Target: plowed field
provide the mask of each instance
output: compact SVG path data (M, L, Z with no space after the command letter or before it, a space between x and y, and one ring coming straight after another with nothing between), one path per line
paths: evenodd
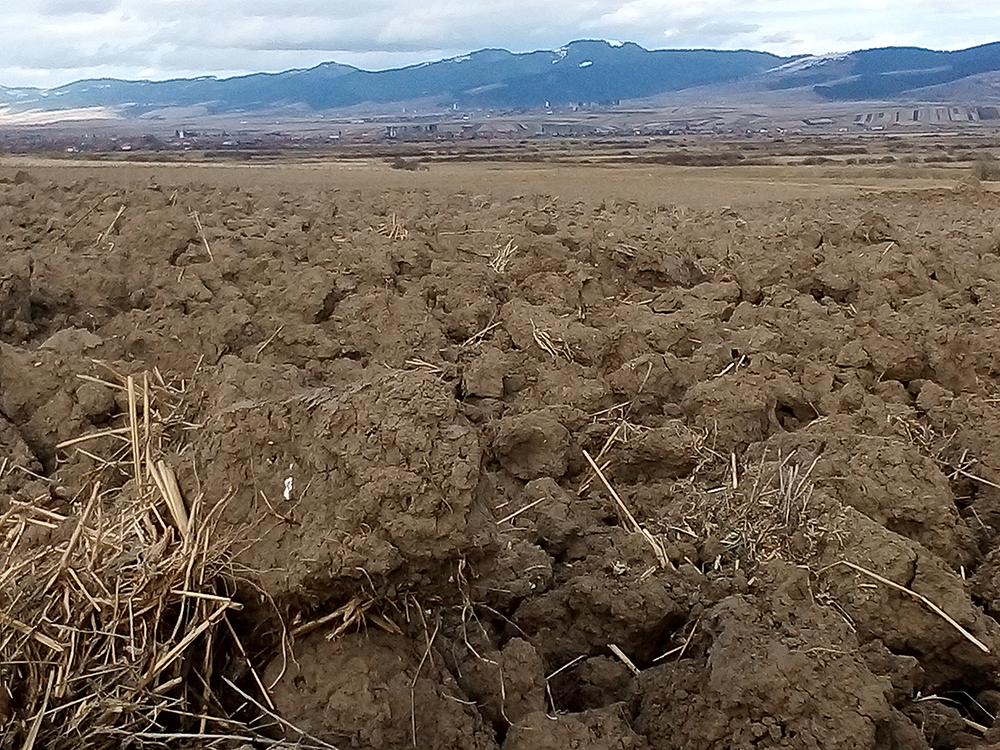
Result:
M1000 331L1000 195L973 182L827 178L809 169L539 168L464 165L404 174L379 164L228 167L54 164L40 161L0 166L0 606L0 729L3 747L288 747L490 749L981 748L1000 737Z

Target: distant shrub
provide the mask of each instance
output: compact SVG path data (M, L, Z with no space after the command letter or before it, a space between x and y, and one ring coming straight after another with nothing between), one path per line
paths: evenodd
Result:
M738 164L746 158L742 155L737 153L693 153L685 151L671 151L640 158L643 163L683 166L712 167L723 166L733 166Z
M985 153L978 157L972 166L973 175L981 181L1000 181L1000 162L992 153Z
M686 166L691 164L692 159L691 155L683 151L672 151L660 154L650 155L642 160L648 163L667 165L675 165Z
M390 164L391 168L409 171L426 171L428 167L418 160L417 159L407 160L400 156L396 156Z
M832 163L835 160L822 156L810 156L802 159L802 164L808 166L812 166L828 164Z
M722 153L720 154L707 154L696 156L692 163L696 166L704 166L708 167L719 166L735 166L746 158L737 153Z

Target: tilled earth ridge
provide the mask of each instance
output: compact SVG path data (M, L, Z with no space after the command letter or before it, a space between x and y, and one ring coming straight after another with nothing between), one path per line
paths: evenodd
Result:
M0 227L5 245L0 282L0 439L3 443L0 512L18 498L70 515L81 510L69 501L94 477L125 487L129 471L99 458L118 449L112 437L57 449L63 441L124 424L128 404L100 381L109 371L185 382L177 424L162 426L169 459L186 493L229 499L218 533L242 540L236 562L249 578L240 628L279 714L300 729L343 748L915 748L1000 747L1000 624L1000 197L975 185L763 204L751 212L617 202L573 202L541 194L509 198L432 190L319 190L290 184L280 192L178 179L168 183L57 179L0 171ZM330 624L281 643L283 634L354 602L351 625L329 640ZM594 476L586 456L596 457L606 481Z

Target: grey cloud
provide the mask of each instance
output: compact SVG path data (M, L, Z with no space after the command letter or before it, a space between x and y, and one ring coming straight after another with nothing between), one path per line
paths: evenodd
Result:
M837 41L852 45L866 42L874 38L873 34L869 32L855 32L837 36Z
M168 0L152 0L143 4L130 3L132 13L149 23L169 23L179 21L189 22L197 19L212 18L223 24L239 21L256 19L270 23L284 20L309 18L343 22L368 19L390 12L399 5L398 0L371 0L367 2L352 2L341 0L337 2L325 2L321 0L286 0L282 2L271 0L219 0L210 4L186 0L179 2Z
M770 44L781 45L790 43L796 40L795 39L794 35L788 32L779 32L765 35L758 38L759 43L764 44Z
M253 53L277 50L376 52L413 52L449 49L468 51L483 46L506 46L518 49L541 42L560 45L580 35L579 25L570 14L540 7L516 12L517 3L508 1L486 6L452 1L421 5L377 2L368 7L365 14L350 18L335 14L302 16L279 11L263 17L253 14L227 16L215 24L184 24L173 22L161 24L151 38L154 43L172 43L189 50L199 46L216 47ZM300 3L302 11L310 3Z
M721 36L726 37L753 33L761 30L761 25L753 23L744 23L733 21L715 21L701 24L696 27L697 32L704 35L708 38Z
M96 14L102 14L116 9L120 4L120 0L46 0L42 4L40 10L42 14L47 15Z

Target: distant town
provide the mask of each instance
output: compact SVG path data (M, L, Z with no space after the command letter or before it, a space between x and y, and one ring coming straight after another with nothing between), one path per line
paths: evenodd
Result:
M249 120L205 118L173 127L158 119L109 119L60 122L43 125L0 124L0 151L7 153L61 152L67 154L149 153L194 151L265 152L273 150L328 150L378 144L419 143L504 142L554 138L625 139L689 136L751 138L861 133L930 134L951 131L993 133L1000 128L1000 107L963 105L869 105L862 103L817 106L814 113L800 106L786 108L770 107L758 112L751 107L656 107L642 108L580 103L569 107L515 112L410 112L352 117L290 117L270 120L260 117Z

